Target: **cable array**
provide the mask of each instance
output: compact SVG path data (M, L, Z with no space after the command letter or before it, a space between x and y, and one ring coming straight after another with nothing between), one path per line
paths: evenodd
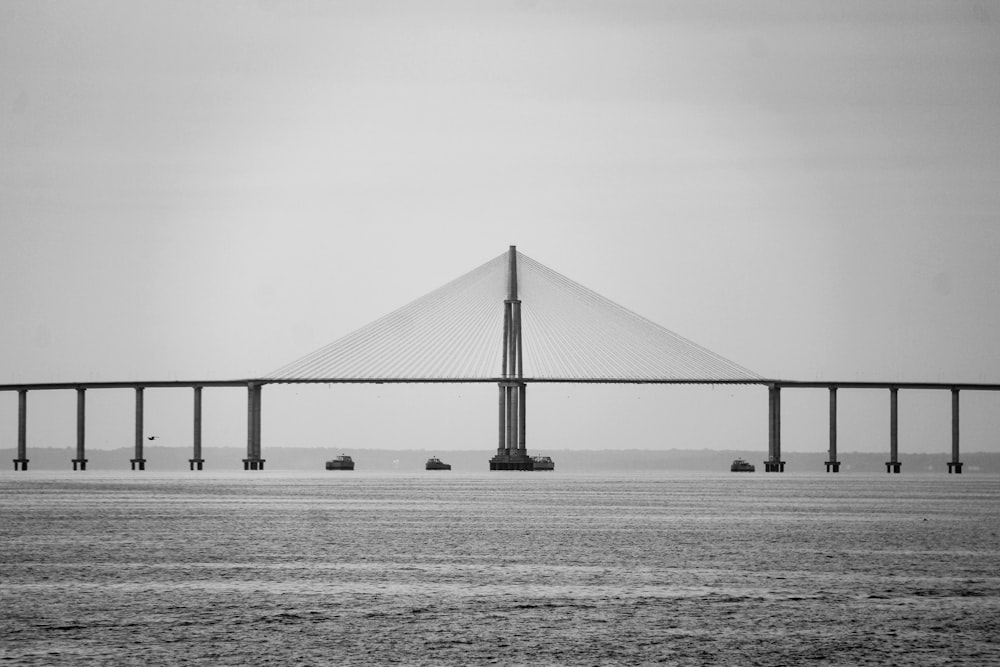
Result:
M430 293L268 375L272 380L417 379L483 379L498 375L502 357L503 305L507 266L505 253Z
M540 379L651 381L675 380L680 381L757 380L759 375L619 305L524 255L518 255L518 276L521 293L525 376Z
M561 379L577 381L754 381L760 376L628 310L518 252L517 257L519 296L521 300L524 377L528 379ZM507 286L508 252L501 255L436 290L266 376L273 381L416 380L488 380L500 377L503 351L503 317Z

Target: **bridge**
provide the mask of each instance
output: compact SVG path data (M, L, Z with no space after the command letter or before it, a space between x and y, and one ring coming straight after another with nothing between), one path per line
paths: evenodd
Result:
M76 457L71 460L74 470L86 470L86 394L88 390L132 388L135 392L135 445L132 470L145 470L143 396L146 388L192 388L194 412L191 470L202 470L202 389L206 387L245 387L248 396L245 470L263 470L261 431L262 390L265 385L303 383L496 383L498 387L498 437L496 454L489 460L490 470L533 470L526 442L527 386L532 383L570 383L758 385L768 388L768 449L765 472L785 472L781 452L781 390L823 388L829 391L830 411L827 472L840 472L837 445L837 392L841 389L887 389L890 397L889 473L901 472L898 444L898 390L933 389L952 392L952 441L948 472L960 474L959 405L960 391L1000 391L1000 384L893 382L806 382L765 378L607 299L511 248L506 252L436 290L363 327L263 377L233 380L85 382L3 384L0 390L18 392L17 458L13 459L15 470L27 470L27 408L29 391L74 390L77 397Z

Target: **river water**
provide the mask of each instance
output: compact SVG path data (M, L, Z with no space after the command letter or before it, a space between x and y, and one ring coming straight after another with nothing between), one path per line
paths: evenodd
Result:
M284 473L4 472L0 476L0 664L33 665L643 665L1000 665L1000 477L970 475L640 474L611 476L552 473Z

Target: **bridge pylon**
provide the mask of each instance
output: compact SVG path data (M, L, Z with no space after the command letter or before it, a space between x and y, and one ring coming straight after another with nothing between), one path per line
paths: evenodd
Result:
M499 383L499 438L497 454L490 460L490 470L511 470L534 471L534 460L527 454L525 438L526 384L523 379L521 310L521 302L518 298L517 281L517 255L515 246L510 246L507 283L508 295L504 302L504 314L502 379Z

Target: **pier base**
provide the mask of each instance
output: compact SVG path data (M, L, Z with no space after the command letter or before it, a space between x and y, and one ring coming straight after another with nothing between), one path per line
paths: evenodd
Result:
M25 458L17 458L13 459L14 467L14 471L21 470L27 471L29 459Z
M828 461L824 463L826 467L826 472L830 473L831 472L835 473L839 473L840 465L840 461Z
M765 472L784 472L785 465L785 461L765 461L764 464L765 468Z
M955 474L962 474L963 463L957 461L947 462L948 469L948 473L952 475L953 469Z
M490 459L490 470L493 471L513 470L518 471L534 471L534 462L532 458L526 455L497 455Z
M893 462L889 461L891 462L886 462L887 473L895 473L897 474L901 472L901 462Z
M204 459L189 459L190 470L203 470Z
M145 468L146 459L142 458L136 458L130 459L131 465L131 470L136 470L138 465L138 470L142 471L146 469Z
M86 470L86 466L88 459L72 459L73 469L74 471L78 470L84 471Z
M244 466L244 470L264 470L265 459L247 459L243 459Z

